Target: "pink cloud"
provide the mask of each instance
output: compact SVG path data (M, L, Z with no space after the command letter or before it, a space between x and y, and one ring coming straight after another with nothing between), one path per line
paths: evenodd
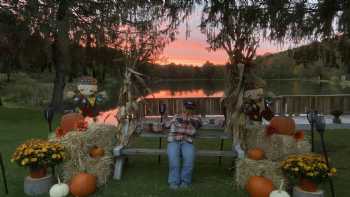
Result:
M202 34L198 26L200 22L201 15L199 11L195 11L191 17L189 17L188 24L190 32L190 37L186 38L186 24L180 25L179 29L179 33L176 40L168 45L165 49L163 53L162 57L168 61L163 61L157 62L162 64L169 63L186 64L201 65L208 61L217 64L225 64L228 60L227 54L224 50L212 51L208 51L208 44L206 40L206 35ZM257 51L257 55L262 55L268 53L274 53L282 50L283 47L275 45L267 41L263 41Z

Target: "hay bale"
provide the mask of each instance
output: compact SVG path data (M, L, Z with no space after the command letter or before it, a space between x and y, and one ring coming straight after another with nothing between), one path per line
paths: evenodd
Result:
M94 175L97 177L97 186L99 187L105 185L108 181L112 174L114 161L112 156L102 156L104 157L96 158L84 158L86 159L81 161L81 162L84 167L82 168L79 163L79 161L73 160L68 161L66 162L61 166L60 173L64 181L65 182L69 182L73 176L77 175L78 174L83 171Z
M261 124L253 123L249 123L251 124L248 124L245 131L244 140L246 144L244 144L245 149L247 150L251 148L263 148L259 146L262 144L265 144L266 142L265 135L265 131L264 133L265 127Z
M256 126L247 129L246 139L247 145L247 149L254 148L260 148L264 150L266 158L273 161L279 161L284 159L291 154L308 153L311 151L311 147L310 143L306 140L295 140L293 136L285 135L274 134L270 136L265 136L265 128L262 126Z
M280 163L267 160L253 160L246 158L245 159L241 159L237 161L236 166L236 176L235 174L236 182L237 186L244 188L246 184L246 183L251 176L263 176L271 180L276 188L280 185L282 179L285 179L283 175L282 171L280 168Z
M70 132L60 139L51 139L51 140L60 142L64 145L67 153L67 158L65 162L59 166L59 172L62 176L64 182L69 182L72 177L80 172L85 171L94 175L97 177L97 186L101 186L107 183L108 179L112 175L113 171L113 155L112 153L113 149L117 143L117 128L113 126L109 125L97 124L90 124L88 129L84 132ZM89 155L89 151L93 146L97 146L103 148L105 152L105 156L98 158L91 158Z

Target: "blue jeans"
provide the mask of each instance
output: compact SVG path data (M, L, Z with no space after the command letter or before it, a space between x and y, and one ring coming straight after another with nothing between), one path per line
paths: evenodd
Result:
M194 145L190 143L183 141L172 141L174 142L169 142L168 145L167 149L169 162L169 170L168 183L171 185L178 185L183 184L190 185L192 182L192 172L194 167L195 151ZM181 157L182 159L182 169L181 166Z

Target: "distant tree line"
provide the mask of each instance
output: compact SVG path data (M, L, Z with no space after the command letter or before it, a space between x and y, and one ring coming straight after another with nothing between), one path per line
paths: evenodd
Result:
M170 80L181 79L223 79L224 77L225 67L222 65L216 65L208 61L201 65L192 65L176 64L172 63L163 65L149 63L142 67L141 68L142 72L152 78L159 79L166 79Z
M289 78L324 79L338 79L343 75L349 76L350 72L350 64L344 60L350 56L349 51L344 47L345 43L350 41L342 36L337 36L331 39L326 39L322 41L315 41L305 45L274 54L270 54L256 57L255 62L259 67L257 70L258 74L264 78L283 79Z

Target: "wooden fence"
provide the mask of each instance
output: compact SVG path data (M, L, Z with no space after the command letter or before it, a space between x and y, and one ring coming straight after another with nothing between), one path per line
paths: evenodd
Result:
M198 114L209 115L216 115L223 114L222 109L221 98L219 97L212 97L208 98L173 98L151 99L147 99L140 104L140 111L139 111L141 116L152 116L159 115L159 104L166 104L167 110L166 108L166 113L170 115L177 114L182 112L184 108L183 106L183 102L189 100L193 101L198 106L196 110L197 115Z
M307 112L308 110L313 109L317 110L322 113L327 114L334 110L341 110L345 113L350 113L350 94L343 94L341 95L283 95L275 97L273 103L272 108L275 113L282 114L302 114ZM198 106L197 113L205 115L222 115L223 113L221 101L220 97L210 97L206 98L164 98L158 99L154 98L150 99L147 99L140 104L140 116L155 116L159 115L159 104L164 103L167 107L167 114L171 115L174 114L181 113L183 110L183 102L186 100L191 100L195 102Z
M311 109L315 109L324 114L330 114L334 110L341 110L345 113L350 113L350 94L339 94L337 95L283 95L276 97L274 101L273 108L276 113L285 114L287 113L292 114L301 114L306 112Z

